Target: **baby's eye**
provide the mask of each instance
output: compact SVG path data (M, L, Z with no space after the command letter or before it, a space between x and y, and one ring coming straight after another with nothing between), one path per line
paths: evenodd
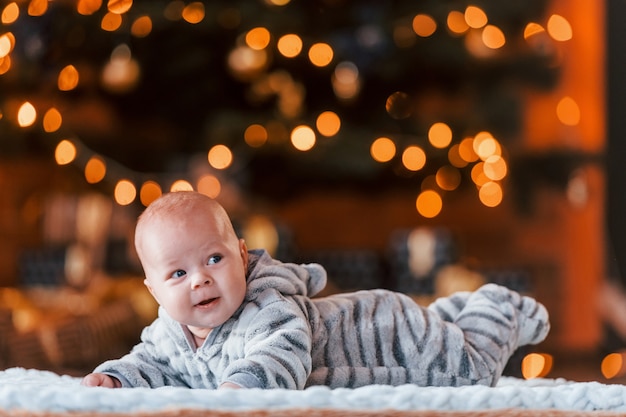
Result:
M186 275L186 271L182 270L176 270L171 276L171 278L180 278Z
M221 261L222 257L221 255L214 255L209 257L207 264L211 265L219 263Z

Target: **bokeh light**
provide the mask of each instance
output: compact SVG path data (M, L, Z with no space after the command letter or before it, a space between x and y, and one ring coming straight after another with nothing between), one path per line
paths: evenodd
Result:
M480 7L471 5L466 8L464 15L465 20L468 26L474 29L479 29L485 26L488 22L488 18L486 14Z
M429 130L428 133L429 142L436 148L444 148L448 146L451 142L452 138L452 131L448 125L442 122L437 122L432 125Z
M466 21L464 13L455 10L450 12L447 17L447 25L450 32L456 35L459 35L464 33L470 28Z
M0 17L0 21L2 24L9 25L15 22L19 17L20 12L18 4L15 2L11 2L6 5L2 11Z
M421 169L425 166L426 162L426 154L423 149L418 146L414 145L406 148L402 154L402 162L405 168L411 171L417 171Z
M298 35L294 34L288 34L279 38L277 44L277 48L280 53L284 56L288 58L293 58L297 56L301 53L303 46L302 40Z
M140 202L146 207L162 195L162 190L160 186L157 182L153 181L147 181L142 184L140 191Z
M77 155L77 149L75 145L69 140L61 140L57 145L55 149L55 159L58 165L66 165L74 161Z
M562 16L557 14L553 14L548 20L547 27L547 31L550 36L555 40L560 41L567 41L571 39L573 35L572 27L571 26L567 19Z
M314 43L310 48L308 54L310 60L312 64L318 67L324 67L330 64L334 56L334 52L331 46L326 43Z
M370 153L372 157L375 161L383 163L392 160L396 153L396 146L394 142L389 138L385 137L380 137L375 140L372 144L370 148Z
M341 125L341 120L335 112L331 111L325 111L318 116L316 120L316 127L319 133L324 136L329 137L335 136L339 132Z
M562 98L557 105L556 112L559 121L565 125L571 126L575 126L579 124L581 116L580 108L577 103L573 98L567 96Z
M222 186L220 180L215 176L210 174L206 174L201 177L198 181L197 186L197 191L210 197L215 199L220 195Z
M268 134L267 129L263 126L259 124L252 124L245 129L244 135L244 139L247 144L252 147L257 148L263 146L268 140Z
M84 172L85 178L88 183L93 184L97 183L103 180L107 172L106 163L104 159L98 156L92 156L88 161L85 167Z
M20 127L28 127L34 124L36 120L37 116L37 112L34 106L29 102L24 102L18 110L17 117L18 123Z
M552 355L543 353L531 353L523 357L521 367L522 376L526 379L542 378L548 375L552 369L553 363L553 359Z
M48 9L48 0L31 0L29 3L27 11L28 15L33 16L42 16Z
M102 4L102 0L78 0L76 7L76 9L79 14L87 16L95 13L101 8Z
M188 181L183 179L179 179L179 180L174 181L170 187L170 192L189 191L193 191L193 185Z
M499 183L492 181L488 181L482 185L479 190L479 198L482 204L488 207L495 207L501 204L503 197L503 192L502 188Z
M133 0L108 0L107 7L108 11L112 13L120 15L125 13L129 11L133 4Z
M424 217L429 218L433 218L437 216L441 211L443 206L443 202L441 196L435 191L430 189L421 192L418 196L416 200L416 206L418 213Z
M601 372L603 376L607 379L611 379L622 376L626 375L626 371L625 360L626 352L614 352L609 354L604 357L601 363Z
M62 124L62 116L60 112L56 108L52 107L44 115L42 124L45 132L50 133L59 130Z
M151 33L153 25L152 20L149 16L141 16L136 19L133 23L131 27L131 34L136 37L143 38L147 36Z
M64 91L68 91L72 90L76 88L79 82L79 73L76 68L72 65L68 65L60 71L58 78L58 86L59 90Z
M456 168L452 166L448 165L444 165L437 170L435 177L437 185L443 190L448 191L456 190L459 186L461 181L461 175L460 171Z
M411 116L412 112L412 104L410 96L404 92L395 92L388 97L386 101L385 107L387 112L392 118L397 119L405 119Z
M496 26L492 25L488 25L483 28L482 34L482 39L485 45L486 46L491 49L498 49L503 47L506 43L506 39L504 34L501 29Z
M100 25L102 29L106 31L111 32L115 31L121 27L123 19L121 15L113 13L107 13L102 17Z
M114 198L117 204L124 206L131 204L135 199L137 195L137 191L135 186L130 180L126 179L120 179L116 184L114 188Z
M316 136L314 131L308 126L304 125L300 125L293 129L291 133L290 138L292 145L298 150L303 151L307 151L311 149L315 146L316 140Z
M245 40L247 45L252 49L256 50L260 50L264 49L269 45L270 39L270 33L268 29L264 27L257 27L250 30L246 33Z
M208 161L211 166L216 169L222 170L228 168L232 164L233 160L233 154L231 150L227 146L222 144L219 144L214 146L209 150L208 155Z
M413 18L412 22L412 26L413 30L418 36L423 37L429 37L435 32L437 28L437 24L435 20L431 16L424 14L418 14Z

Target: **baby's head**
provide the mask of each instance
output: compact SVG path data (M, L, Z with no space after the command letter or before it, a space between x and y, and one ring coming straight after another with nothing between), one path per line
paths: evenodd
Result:
M238 238L228 215L221 205L211 198L197 192L173 192L164 195L150 204L138 220L135 235L135 246L146 277L144 282L157 301L172 318L189 327L193 334L201 338L205 337L212 328L222 324L239 308L245 296L248 253L244 241Z

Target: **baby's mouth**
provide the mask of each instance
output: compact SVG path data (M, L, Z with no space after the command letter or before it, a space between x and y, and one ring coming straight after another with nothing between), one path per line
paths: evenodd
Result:
M196 306L206 306L217 300L217 298L211 298L203 300L196 304Z

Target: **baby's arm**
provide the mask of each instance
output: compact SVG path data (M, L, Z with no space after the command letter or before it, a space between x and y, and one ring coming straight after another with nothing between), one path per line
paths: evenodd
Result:
M117 378L110 376L106 374L98 373L90 373L83 378L80 385L91 387L95 387L99 386L109 388L121 388L122 386L121 382Z
M233 384L247 388L272 388L303 389L311 370L311 336L310 325L303 309L294 298L284 297L270 290L255 300L254 305L260 306L259 310L253 307L241 315L237 327L246 331L236 343L243 344L244 356L231 362L222 374L220 388L226 384ZM236 329L230 334L236 334Z

